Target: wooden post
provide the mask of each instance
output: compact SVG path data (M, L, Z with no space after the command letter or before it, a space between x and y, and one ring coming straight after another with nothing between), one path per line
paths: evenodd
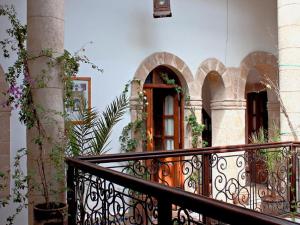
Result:
M162 197L158 199L158 224L163 225L172 225L172 206L170 202L166 199Z
M76 224L76 211L77 211L75 186L74 182L76 181L74 167L73 167L69 165L67 171L67 194L68 212L68 224L71 225Z

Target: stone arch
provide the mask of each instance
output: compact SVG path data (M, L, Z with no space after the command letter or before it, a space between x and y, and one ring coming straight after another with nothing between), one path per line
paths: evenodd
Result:
M226 70L226 68L222 62L217 59L213 58L210 58L201 63L196 73L195 80L195 85L197 86L197 90L202 90L203 85L206 77L211 73L216 73L222 76Z
M254 69L260 72L264 73L269 70L274 70L276 74L277 75L278 75L278 62L277 58L273 54L266 52L260 51L256 51L258 52L253 52L247 55L242 61L240 65L241 71L241 81L242 81L240 86L239 93L241 96L244 95L248 76L249 76L250 72ZM278 81L278 76L272 76L271 79L275 80L273 81Z
M177 76L181 84L182 88L184 88L188 95L190 95L192 100L194 100L190 102L198 107L199 102L196 96L197 93L194 88L194 79L193 75L191 71L187 65L182 59L175 55L171 53L165 52L157 52L150 55L143 60L136 71L132 82L131 89L131 121L134 121L137 117L137 111L136 113L137 106L138 92L143 91L143 86L147 77L151 71L159 66L163 66L167 67L173 71ZM187 140L191 138L187 128L184 132L185 143L185 147L190 147ZM141 147L137 147L137 151L141 151ZM186 109L184 113L186 115ZM186 129L186 124L184 126Z
M201 97L202 108L200 112L202 118L204 123L208 129L203 132L203 139L208 142L209 145L211 145L213 141L211 126L217 121L212 118L211 110L211 106L214 101L223 100L225 97L225 85L223 77L222 77L226 70L226 68L222 62L215 58L211 58L202 62L198 68L195 79L195 88L200 93L196 93Z
M222 62L215 58L209 58L211 59L207 59L200 64L196 73L194 85L194 89L198 91L197 96L201 96L200 98L202 101L204 109L206 109L210 108L210 101L215 100L220 100L225 98L225 87L227 86L225 82L224 83L223 75L226 71L226 68ZM203 102L204 98L209 98L209 102ZM205 83L208 85L204 86L204 84ZM205 93L207 96L203 96Z
M9 174L10 166L10 122L11 108L5 105L6 99L2 92L5 92L8 88L8 86L5 80L4 72L0 64L0 122L1 126L0 133L0 171L5 173L6 179L3 180L3 184L1 180L0 179L1 185L5 186L4 187L4 190L0 192L0 198L4 197L9 195L10 186L9 188L10 180L10 172Z
M139 85L142 87L145 81L145 80L151 71L155 68L162 65L168 67L174 71L178 77L181 83L182 87L184 87L189 94L189 95L194 96L195 92L193 88L193 83L194 79L191 71L187 65L182 59L175 55L171 53L165 52L158 52L152 54L143 60L141 64L139 66L134 76L133 80L137 80L139 81ZM132 98L137 96L138 89L134 84L131 93Z
M253 52L247 55L242 61L240 66L241 70L241 76L239 88L239 95L246 97L247 93L256 92L267 91L267 97L268 125L269 131L271 135L274 130L272 126L275 122L276 127L279 128L280 106L278 99L278 97L272 89L266 87L262 82L264 80L264 76L269 78L273 83L277 85L279 84L278 69L278 62L277 58L273 54L266 52L259 51L261 52ZM250 135L248 131L246 137ZM248 123L245 124L248 125Z

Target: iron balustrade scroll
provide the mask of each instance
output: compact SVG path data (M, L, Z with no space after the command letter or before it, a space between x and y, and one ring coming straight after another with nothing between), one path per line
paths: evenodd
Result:
M212 148L138 153L84 157L77 159L67 159L68 166L68 199L70 214L70 224L240 224L247 216L251 217L249 224L258 223L263 218L265 224L287 224L280 219L271 218L258 212L279 216L287 215L298 210L299 196L299 165L298 143L287 142L273 144L231 146ZM222 209L226 211L224 215L219 213ZM216 204L221 204L216 208ZM267 220L274 221L268 223Z

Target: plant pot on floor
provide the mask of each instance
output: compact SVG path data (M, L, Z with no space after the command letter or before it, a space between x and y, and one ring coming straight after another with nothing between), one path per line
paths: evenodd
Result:
M266 195L261 198L261 212L267 214L275 216L281 215L287 213L289 210L289 202L282 197L277 195Z
M62 203L50 202L48 207L46 207L46 203L38 204L34 206L34 225L67 225L68 213L68 208L66 204Z

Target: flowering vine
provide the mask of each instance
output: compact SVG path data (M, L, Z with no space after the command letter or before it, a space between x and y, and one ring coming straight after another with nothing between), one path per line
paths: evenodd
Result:
M37 190L41 193L48 208L50 201L49 197L51 191L58 191L51 189L51 182L52 177L46 173L46 165L48 162L48 155L45 155L45 142L52 142L52 148L49 156L54 164L59 169L64 162L64 153L65 144L63 138L60 143L56 143L47 135L41 121L50 113L58 114L65 118L65 112L50 112L35 103L33 96L32 87L43 88L47 87L47 83L52 79L49 73L53 69L58 69L60 78L63 82L64 98L64 102L65 106L72 106L73 102L72 92L73 86L72 77L78 73L80 63L85 63L90 65L94 70L103 71L90 61L83 53L85 51L84 47L74 54L72 54L65 49L61 55L51 49L43 49L38 55L30 55L26 49L27 31L27 26L22 24L17 18L15 10L13 6L4 6L0 5L0 16L6 16L12 26L6 30L8 37L0 41L0 45L4 58L10 58L12 53L16 54L17 58L11 66L9 66L5 75L5 79L8 85L8 89L4 93L6 101L0 103L4 107L8 106L19 110L19 120L29 129L33 128L38 132L33 141L39 150L38 154L37 165L37 173L40 178L41 186L37 185ZM15 193L21 193L26 187L29 192L28 186L28 182L37 183L31 177L21 173L15 163L15 170L13 176L15 183L16 191L14 191L13 201L22 205L15 210L17 214L24 205L26 206L27 193L22 197L22 201L16 200ZM42 57L45 61L45 68L41 70L36 79L33 77L29 68L29 61L38 59ZM9 224L13 223L14 216L10 216L7 220ZM62 173L61 177L58 173L57 177L64 179L64 171L57 171ZM17 161L21 160L18 156Z

